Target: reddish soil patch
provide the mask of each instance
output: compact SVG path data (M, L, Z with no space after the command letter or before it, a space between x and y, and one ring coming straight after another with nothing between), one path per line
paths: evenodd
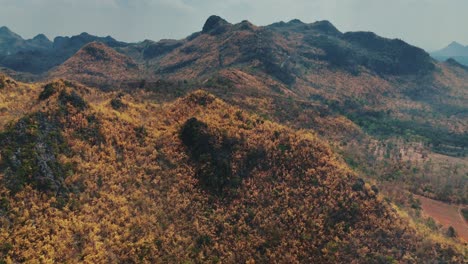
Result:
M420 200L423 211L429 216L447 228L447 227L452 226L455 230L458 236L468 242L468 226L460 212L460 206L452 204L442 202L434 200L425 197L419 196L415 196Z

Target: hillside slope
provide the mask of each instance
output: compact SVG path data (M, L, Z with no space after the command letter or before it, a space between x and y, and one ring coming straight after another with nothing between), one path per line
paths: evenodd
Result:
M311 132L293 130L248 113L230 105L203 91L196 91L172 102L160 103L144 100L144 93L122 94L106 93L61 80L31 87L21 92L29 95L20 106L26 111L21 117L7 109L2 117L13 121L1 128L0 139L2 143L0 170L1 185L0 189L1 257L7 261L24 262L34 260L58 262L209 262L240 263L249 262L266 263L337 262L378 263L395 261L410 262L438 261L460 263L464 254L448 245L425 239L407 224L378 193L377 189L360 179L332 153L330 147ZM13 94L19 90L14 84L3 89ZM3 99L6 104L14 96Z

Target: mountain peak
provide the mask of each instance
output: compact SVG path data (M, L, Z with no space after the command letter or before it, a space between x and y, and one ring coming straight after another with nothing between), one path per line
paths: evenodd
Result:
M36 35L33 39L34 41L49 42L51 41L43 34L40 34Z
M208 33L216 35L224 32L227 26L232 25L224 19L218 16L214 15L213 15L208 18L203 27L202 32L203 33Z
M252 29L256 28L254 24L250 23L250 21L246 20L242 20L242 22L240 22L240 23L235 26L237 26L242 30L254 30Z
M292 24L303 24L305 23L298 19L293 19L291 20L287 23Z
M19 35L10 30L8 27L4 26L3 26L1 27L0 28L0 36L13 38L22 39Z
M311 24L314 29L322 32L325 33L333 35L340 35L341 33L330 21L326 20L321 20L323 21L318 21Z
M0 27L0 32L12 32L8 27L4 26Z
M438 57L451 57L468 56L468 46L466 47L458 42L454 41L453 41L446 47L438 51L433 52L432 55Z
M448 47L453 48L464 48L464 46L456 41L451 42L448 46Z

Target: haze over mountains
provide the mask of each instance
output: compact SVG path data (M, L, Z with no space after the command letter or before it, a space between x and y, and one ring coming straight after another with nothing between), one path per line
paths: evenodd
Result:
M169 44L164 41L157 42L147 41L138 44L118 42L109 36L104 38L90 35L86 33L71 37L56 37L53 42L49 41L44 35L39 35L30 40L25 40L5 27L0 30L0 39L1 47L0 51L1 65L17 71L33 73L37 74L45 72L65 61L82 47L88 43L96 41L101 42L113 48L126 48L130 50L141 49L143 50L144 59L149 60L153 59L151 53L156 53L159 57L165 52L169 52L171 48L176 48L181 41L169 41L173 44ZM376 45L384 43L378 40L377 36L367 35L364 32L360 33L351 33L343 34L327 21L323 21L308 25L298 20L294 20L287 23L282 22L273 24L262 28L266 31L281 32L281 31L304 32L308 31L317 34L322 34L336 39L323 41L328 41L335 45L352 44L365 44L358 42L369 41L364 45L370 45L366 48L378 47ZM218 17L212 17L212 20L208 20L201 33L208 33L212 35L218 35L232 28L233 25ZM391 67L391 65L383 65L387 59L383 58L379 61L373 62L363 62L358 56L364 57L358 47L350 47L351 56L356 56L355 61L333 62L336 63L355 63L359 64L366 63L382 64L382 67ZM241 27L236 29L246 30L250 27L255 27L246 21L235 26ZM387 42L397 48L401 44ZM335 47L346 53L346 48L344 47ZM319 45L327 46L328 43L313 43ZM391 69L382 69L378 71L391 71ZM387 47L379 47L384 51ZM352 58L343 58L343 60L348 60ZM401 59L407 58L402 55ZM408 58L408 62L412 61Z
M468 69L453 60L439 62L424 50L397 39L388 39L371 32L342 32L327 20L310 23L294 20L261 27L245 21L233 25L219 16L210 16L199 31L183 39L124 43L110 37L100 38L85 33L71 37L58 37L51 42L41 36L27 41L3 27L0 36L0 64L7 75L0 76L0 177L0 261L25 262L37 259L38 250L42 260L51 262L194 263L429 263L464 263L467 254L465 234L429 218L415 195L459 205L460 213L468 201Z

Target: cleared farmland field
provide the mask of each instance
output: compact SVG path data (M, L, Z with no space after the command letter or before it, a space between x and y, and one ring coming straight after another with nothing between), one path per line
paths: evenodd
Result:
M468 226L466 222L461 214L461 207L458 205L446 203L438 201L421 196L415 196L420 200L422 209L423 209L424 213L431 217L435 220L441 224L446 228L452 226L455 230L458 236L468 242Z

